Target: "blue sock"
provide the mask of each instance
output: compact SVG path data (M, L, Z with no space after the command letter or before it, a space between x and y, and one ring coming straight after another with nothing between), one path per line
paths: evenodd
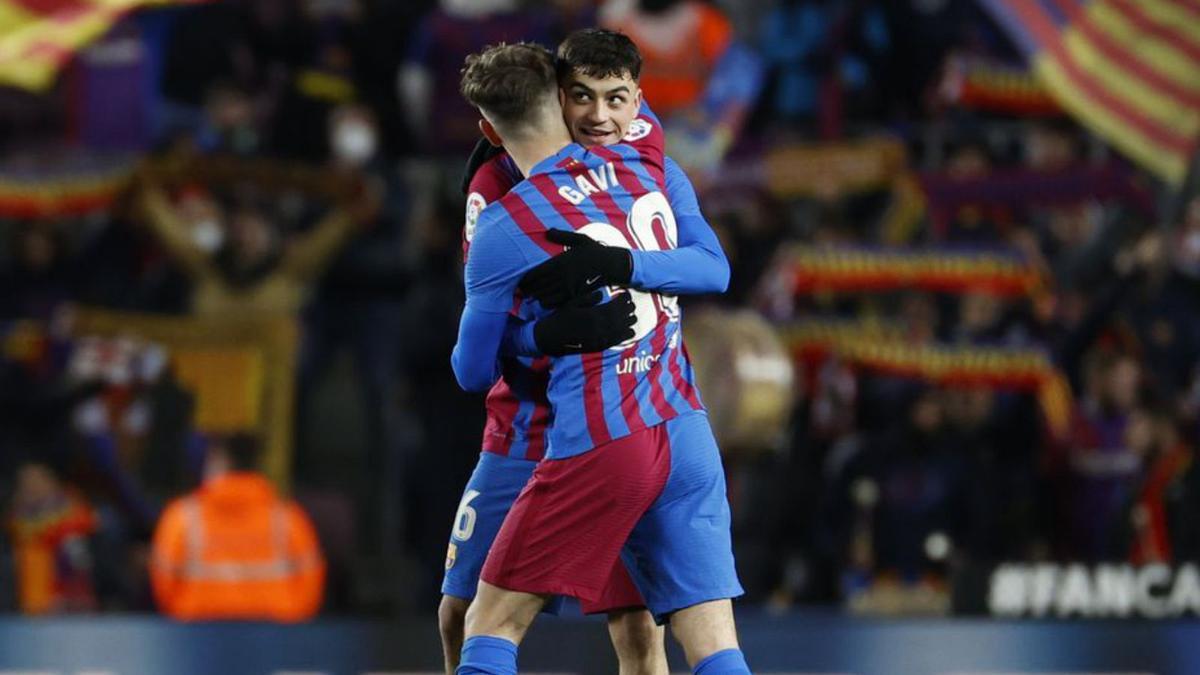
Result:
M460 664L456 671L456 675L517 675L517 645L506 639L490 636L475 636L467 639L462 648Z
M693 670L693 675L750 675L751 672L740 649L727 649L713 654L700 661Z

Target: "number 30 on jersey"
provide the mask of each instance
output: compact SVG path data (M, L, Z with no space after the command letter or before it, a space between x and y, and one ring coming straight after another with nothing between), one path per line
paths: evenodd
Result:
M608 223L590 222L577 230L604 245L647 251L671 250L677 247L678 229L675 217L665 196L657 191L642 196L635 201L627 217L626 224L634 245L615 227ZM670 321L677 321L679 317L677 297L632 289L610 288L610 292L628 292L634 305L636 321L632 338L609 349L616 351L626 349L648 335L658 325L660 312ZM661 227L662 242L655 231L656 222Z

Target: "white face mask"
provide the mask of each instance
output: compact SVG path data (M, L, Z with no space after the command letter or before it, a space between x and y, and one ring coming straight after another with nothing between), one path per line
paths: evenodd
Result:
M224 232L219 223L214 219L204 219L192 225L192 233L193 241L198 248L207 253L215 252L223 244L224 238Z
M346 162L354 164L360 164L368 160L374 155L376 148L376 139L374 131L366 125L358 123L343 123L336 128L332 139L333 151L338 158Z
M1200 232L1191 231L1179 240L1179 246L1175 255L1176 268L1185 275L1194 278L1200 278Z

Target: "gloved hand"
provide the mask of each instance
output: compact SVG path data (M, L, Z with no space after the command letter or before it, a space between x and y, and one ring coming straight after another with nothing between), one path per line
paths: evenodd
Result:
M464 195L468 194L471 183L475 174L482 165L494 157L504 152L504 148L492 145L486 138L481 138L477 142L467 162L461 185L462 191Z
M547 237L551 242L570 247L566 251L535 267L525 274L518 286L524 296L538 300L545 307L556 307L603 286L626 285L631 279L633 263L630 251L624 248L604 245L579 232L552 229L547 232Z
M582 297L538 320L533 328L534 340L541 353L553 356L601 351L633 337L634 333L633 326L636 321L634 305L628 293L621 293L613 297L608 303L598 304L603 297L602 291L595 291Z

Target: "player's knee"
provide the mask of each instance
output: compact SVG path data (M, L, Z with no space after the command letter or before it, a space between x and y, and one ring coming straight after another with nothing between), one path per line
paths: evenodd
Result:
M479 592L467 611L465 622L465 636L486 635L502 637L519 644L536 616L543 602L537 596L507 591L481 582Z
M663 638L663 629L655 623L649 612L644 610L632 610L610 615L609 620L609 631L620 665L620 675L665 675L668 671Z
M704 658L720 651L739 648L731 604L729 600L719 600L702 603L679 611L671 616L672 631L683 648L689 664L693 666Z
M451 596L443 596L438 609L439 631L444 645L457 645L461 647L464 637L466 615L468 611L469 601Z

